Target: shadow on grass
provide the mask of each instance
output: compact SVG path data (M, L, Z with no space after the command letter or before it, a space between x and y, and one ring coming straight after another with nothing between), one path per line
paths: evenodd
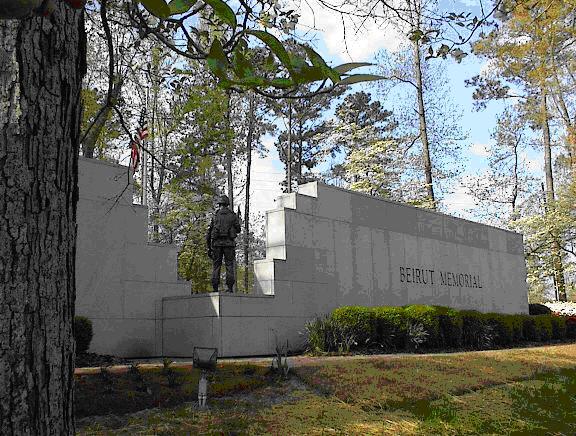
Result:
M565 368L555 372L537 374L532 379L486 389L456 397L447 396L429 403L413 407L412 411L423 423L421 430L425 432L434 432L440 429L451 429L457 433L484 434L511 434L515 435L538 434L576 434L576 369Z

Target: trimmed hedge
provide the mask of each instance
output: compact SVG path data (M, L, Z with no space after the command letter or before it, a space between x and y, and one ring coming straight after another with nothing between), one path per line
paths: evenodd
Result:
M88 318L81 316L76 316L74 319L73 330L73 334L76 344L76 354L82 354L87 352L88 350L93 336L92 323Z
M440 306L433 306L438 317L440 338L438 342L441 347L452 348L458 348L462 346L463 330L463 318L460 312L451 308Z
M576 338L576 317L566 317L549 314L528 315L516 314L483 313L473 310L458 310L443 306L408 305L400 307L391 306L373 307L351 306L339 308L323 319L318 318L306 324L309 348L315 352L346 351L355 349L364 350L376 346L385 351L393 352L420 348L424 349L451 348L484 349L496 347L505 347L525 341L533 342Z
M397 307L376 307L371 309L375 316L376 328L375 342L381 346L385 350L390 351L401 350L405 348L407 339L407 333L408 319L403 308Z
M373 309L371 308L359 306L346 306L334 310L332 313L332 320L345 329L352 335L356 343L365 345L374 340L376 335L376 323Z
M576 317L572 316L565 318L566 320L566 336L567 338L576 339Z
M440 325L437 311L434 307L425 305L409 305L407 306L403 306L404 312L407 320L408 326L412 325L412 326L420 324L426 333L426 337L421 345L425 348L431 348L439 345L440 335Z
M532 303L530 304L529 305L529 314L532 315L537 315L548 314L552 313L551 309L545 305L543 304L536 303Z

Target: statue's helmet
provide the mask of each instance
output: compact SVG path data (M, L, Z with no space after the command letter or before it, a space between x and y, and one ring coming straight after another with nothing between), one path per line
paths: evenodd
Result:
M228 206L230 203L229 198L225 195L220 195L218 199L217 204L220 205Z

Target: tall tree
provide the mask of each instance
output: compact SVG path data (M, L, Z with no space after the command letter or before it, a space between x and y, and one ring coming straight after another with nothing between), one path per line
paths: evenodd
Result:
M335 119L331 128L331 140L334 146L330 153L337 154L341 153L345 156L342 163L332 169L333 176L337 176L343 179L349 188L382 197L394 197L398 182L401 157L398 153L398 145L392 135L396 125L391 112L385 109L379 101L373 100L371 95L365 92L357 92L349 95L337 106L335 113Z
M253 92L249 92L242 101L240 118L236 128L236 139L241 141L243 146L238 148L246 162L245 169L246 178L244 187L243 242L243 250L242 257L244 267L243 271L244 291L250 292L253 280L252 265L255 253L255 235L251 228L252 217L250 208L252 200L251 190L252 184L252 165L253 157L256 153L262 156L265 152L265 148L262 143L262 136L272 133L277 129L275 125L269 121L270 113L270 107L266 100Z
M74 434L73 401L74 340L72 334L75 294L76 208L78 196L77 169L81 115L80 101L82 78L85 72L86 37L84 30L83 12L69 8L64 2L58 2L49 20L33 15L21 20L0 20L0 58L3 62L0 77L0 225L0 419L3 435Z
M331 125L325 116L340 95L344 94L345 88L341 87L329 93L319 95L306 99L286 101L282 100L270 102L275 115L282 119L284 128L280 130L276 143L280 160L286 165L287 171L286 179L281 183L288 192L288 179L291 179L290 187L308 182L317 178L313 171L317 166L330 152L328 141L331 129Z
M191 87L183 110L186 114L185 122L192 127L174 149L175 169L166 190L168 204L165 210L165 217L159 219L159 223L165 228L167 233L174 235L173 242L183 245L179 255L179 274L191 282L193 292L205 292L211 288L208 274L210 262L206 254L205 235L207 219L213 205L213 199L227 175L224 156L227 145L231 140L231 134L227 127L226 110L228 106L226 93L220 89L214 89L213 85L202 85L196 84Z
M461 170L461 144L466 138L460 123L462 112L451 100L444 60L425 60L422 52L420 56L420 64L416 66L416 57L413 41L407 47L393 54L380 52L377 58L383 75L391 79L389 83L380 85L380 93L393 112L398 125L395 133L403 153L402 164L402 200L420 207L437 208L443 193L448 191Z
M118 113L122 114L122 119L129 124L141 114L132 115L133 109L140 111L141 107L145 103L136 98L135 86L143 78L148 55L153 45L153 41L141 39L138 30L130 25L124 2L120 0L107 0L98 2L90 1L86 8L86 32L91 35L87 45L87 59L88 67L83 90L85 109L83 116L81 143L83 157L115 160L120 156L117 150L122 144L122 152L128 139L123 135ZM86 106L87 101L92 104ZM121 137L121 142L116 140Z
M544 3L537 0L506 4L510 7L502 17L502 25L496 28L487 36L475 44L474 52L489 58L493 63L493 70L499 73L499 78L477 76L468 82L477 86L474 97L481 102L497 98L520 97L526 108L525 113L532 114L530 122L542 132L541 142L543 150L546 200L544 216L551 216L547 213L555 208L556 192L553 168L553 139L551 133L550 121L552 114L550 108L550 94L559 91L557 76L559 69L559 59L564 57L576 40L576 33L569 23L573 14L574 2L555 1ZM556 234L550 245L550 255L554 266L553 279L558 290L558 295L561 300L566 300L564 265L562 259L563 244L561 234ZM511 86L515 87L517 91L513 94Z
M422 145L422 154L423 166L426 183L426 189L428 198L431 204L432 208L436 208L436 197L434 193L434 189L432 173L432 163L429 138L426 109L424 101L423 65L422 67L423 58L421 38L412 38L413 65L413 73L417 106L417 111L419 123L419 139ZM408 11L406 15L410 28L410 32L414 32L422 26L423 14L423 1L419 0L407 0Z
M473 178L467 184L468 191L480 204L479 212L486 221L509 229L512 221L520 218L523 214L523 209L534 191L535 179L530 174L526 158L530 141L526 117L519 106L510 106L498 117L496 129L492 133L492 143L488 151L488 172Z

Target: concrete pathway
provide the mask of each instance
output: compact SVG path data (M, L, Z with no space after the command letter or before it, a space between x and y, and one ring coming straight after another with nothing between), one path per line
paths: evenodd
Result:
M390 359L411 356L415 358L429 356L446 356L475 353L487 353L504 351L504 349L491 349L493 350L470 351L463 351L436 353L426 353L420 354L408 353L378 354L362 355L362 354L338 356L321 356L315 357L303 355L289 356L288 359L290 367L297 367L302 365L349 359L364 359L368 360L386 358ZM217 362L224 363L228 362L249 363L270 366L274 356L260 356L258 357L220 358ZM131 364L137 364L142 368L158 368L163 366L163 358L149 358L145 359L129 359ZM564 343L534 343L529 346L505 349L511 351L532 350L542 347L571 345L575 342L566 342ZM191 358L170 358L173 362L170 366L182 368L192 368L193 364ZM81 375L99 373L101 367L88 367L84 368L75 368L75 375ZM129 369L130 365L115 365L108 368L112 373L120 373L125 372Z
M484 350L482 351L466 351L446 353L433 353L419 354L409 353L375 354L365 355L361 354L333 356L308 356L304 355L288 356L288 362L291 367L297 367L302 365L332 361L345 360L370 360L386 358L391 359L410 356L414 357L435 356L445 356L462 354L494 352L502 350ZM250 363L267 366L271 365L274 356L261 356L259 357L219 358L218 363ZM136 364L143 368L161 368L163 365L163 358L148 358L144 359L129 359L131 364ZM191 358L170 358L172 361L171 367L186 368L192 368L193 363ZM75 368L75 375L81 375L99 373L101 367L88 367L84 368ZM118 365L107 367L112 373L121 373L125 372L129 369L130 364Z

